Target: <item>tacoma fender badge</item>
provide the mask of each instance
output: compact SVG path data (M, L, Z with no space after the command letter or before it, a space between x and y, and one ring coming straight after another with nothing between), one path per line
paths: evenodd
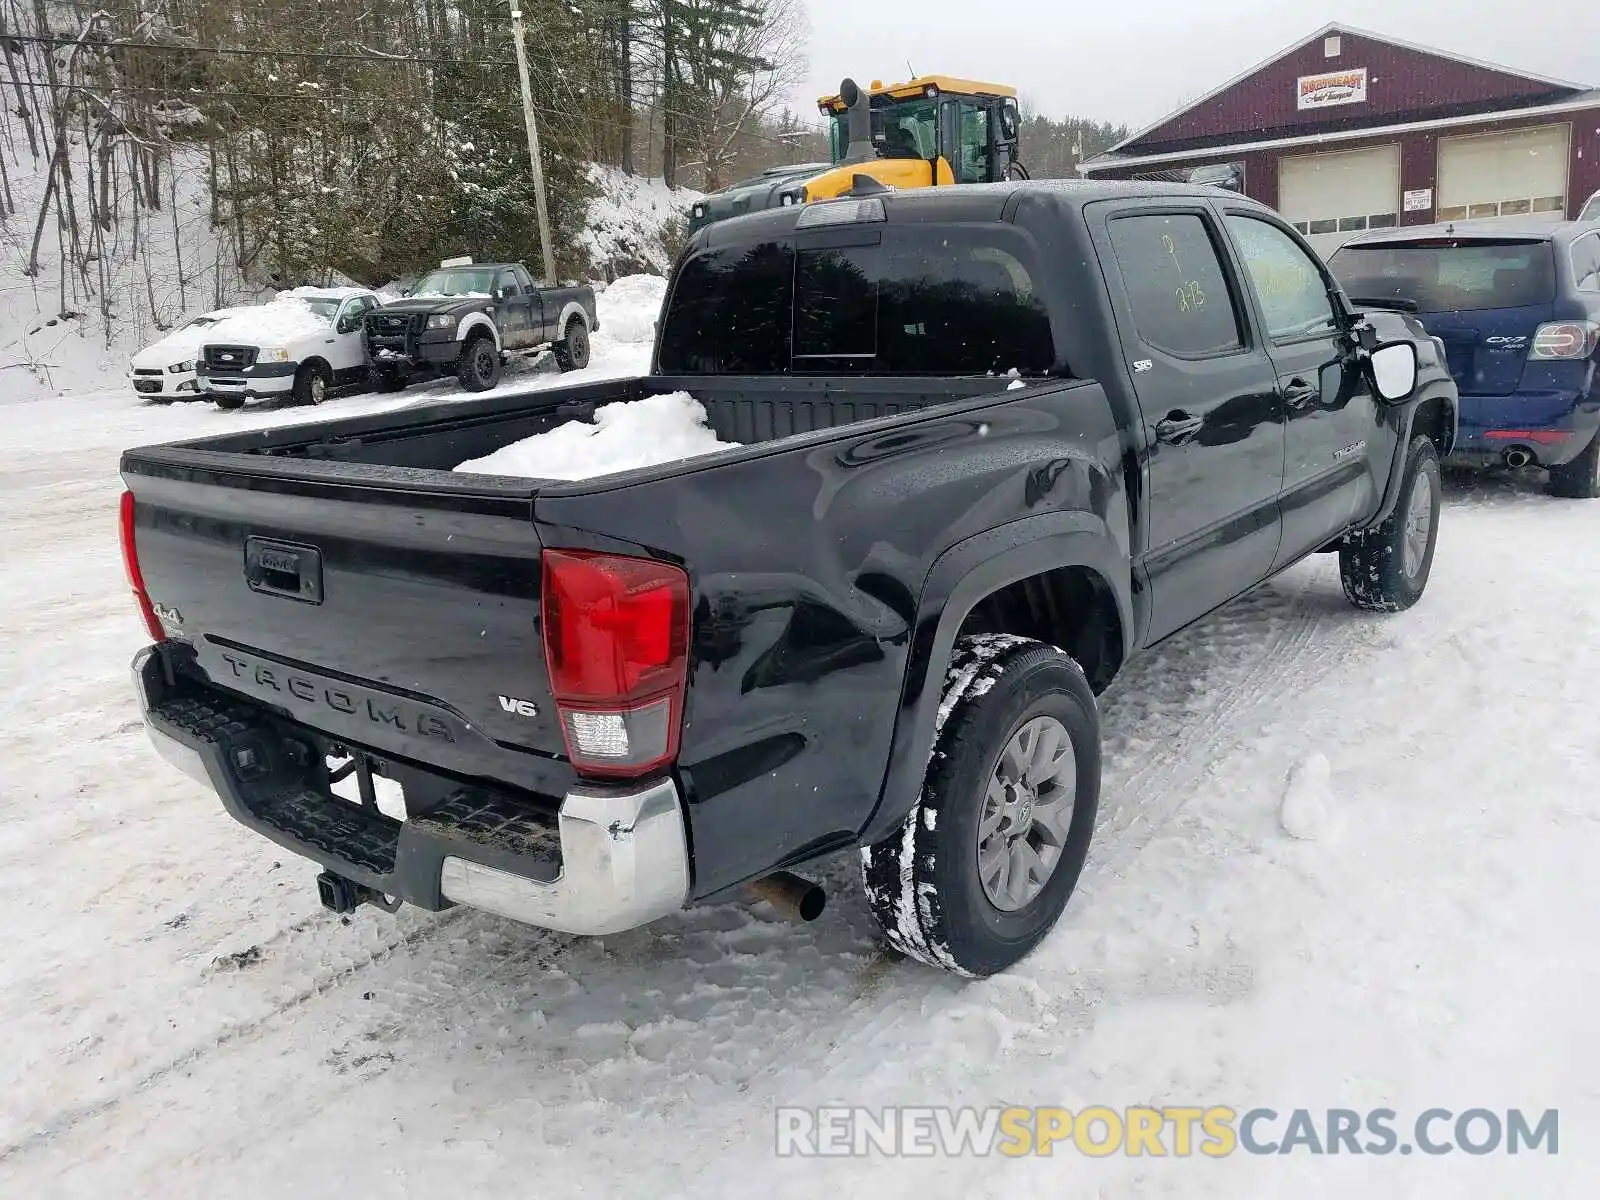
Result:
M1333 457L1336 460L1342 459L1358 453L1365 450L1366 446L1365 440L1348 445L1334 452Z
M539 710L535 704L526 700L499 694L498 699L501 707L505 712L527 718L537 717Z

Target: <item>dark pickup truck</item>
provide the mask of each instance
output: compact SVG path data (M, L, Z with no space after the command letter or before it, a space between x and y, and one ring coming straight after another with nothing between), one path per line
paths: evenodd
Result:
M244 825L319 864L326 905L470 905L534 925L593 935L637 926L744 886L794 900L790 867L856 850L871 904L893 945L917 959L972 976L1005 969L1046 935L1074 890L1094 824L1101 770L1096 696L1136 654L1311 553L1337 552L1347 597L1364 610L1402 610L1420 598L1430 573L1441 495L1436 459L1454 439L1456 391L1433 339L1400 311L1356 311L1302 239L1265 207L1210 187L1033 183L856 197L717 223L694 235L672 277L649 376L132 450L124 454L123 551L153 644L133 671L154 742L167 759L209 784ZM700 400L728 448L687 460L568 483L454 472L452 467L613 404L684 389ZM405 812L383 811L375 775L400 784Z
M370 375L379 391L399 391L412 377L456 373L463 389L482 392L498 384L506 353L551 349L561 371L586 368L590 355L590 334L599 327L594 290L588 286L540 287L522 263L473 263L469 258L446 261L418 281L402 298L369 311L364 320L364 339Z

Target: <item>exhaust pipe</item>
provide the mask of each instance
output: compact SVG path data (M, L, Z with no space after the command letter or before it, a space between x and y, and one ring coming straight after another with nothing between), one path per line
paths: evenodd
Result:
M848 143L842 159L842 164L854 164L872 161L876 156L871 131L870 96L851 79L845 78L840 85L839 95L847 110Z
M1520 447L1514 447L1507 450L1504 455L1505 464L1512 469L1524 467L1532 461L1532 454L1527 450Z
M825 910L826 896L822 887L786 871L780 871L746 885L755 898L766 900L788 918L808 922L814 921Z

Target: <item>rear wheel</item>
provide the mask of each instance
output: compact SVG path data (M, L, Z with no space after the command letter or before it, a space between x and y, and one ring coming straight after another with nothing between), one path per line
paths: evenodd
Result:
M1029 639L1004 634L959 639L945 682L942 712L920 799L897 832L860 853L867 900L892 946L921 962L977 978L1008 968L1033 949L1051 930L1076 886L1092 835L1100 785L1099 721L1092 691L1079 665L1057 648Z
M1564 498L1591 499L1600 496L1600 431L1571 463L1550 469L1548 491L1553 495Z
M1340 550L1341 581L1348 600L1362 610L1393 612L1408 609L1420 599L1430 578L1443 493L1436 449L1429 438L1419 435L1411 441L1397 508L1376 528L1349 534Z
M458 381L464 390L475 392L489 390L499 382L501 371L501 355L492 337L486 333L475 333L469 337L463 346L457 366Z
M308 362L302 366L296 374L292 394L295 401L299 404L319 405L327 399L332 383L332 374L327 366L319 362Z
M588 331L585 321L577 317L573 317L566 326L564 340L555 344L554 352L557 363L562 371L579 370L586 368L590 360L590 347Z

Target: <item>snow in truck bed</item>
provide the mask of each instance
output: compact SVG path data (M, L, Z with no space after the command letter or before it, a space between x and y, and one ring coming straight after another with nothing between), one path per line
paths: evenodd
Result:
M670 463L722 450L740 443L722 442L708 426L705 408L687 392L677 392L607 405L596 412L593 424L576 419L552 430L505 446L486 457L459 463L455 471L545 479L577 480Z

